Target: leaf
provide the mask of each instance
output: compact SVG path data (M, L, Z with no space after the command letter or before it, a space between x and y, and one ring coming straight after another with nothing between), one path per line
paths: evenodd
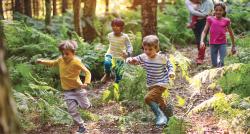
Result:
M182 107L184 106L186 101L184 101L186 100L181 97L182 96L176 95L178 104L177 105L177 106Z

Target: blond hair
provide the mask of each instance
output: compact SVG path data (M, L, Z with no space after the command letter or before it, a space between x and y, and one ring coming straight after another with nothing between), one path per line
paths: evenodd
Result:
M156 50L159 51L159 40L157 36L155 35L150 35L146 36L143 38L142 47L147 46L151 47L155 47Z

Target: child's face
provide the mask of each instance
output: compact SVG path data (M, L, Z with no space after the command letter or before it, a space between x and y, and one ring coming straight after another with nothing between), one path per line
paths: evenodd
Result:
M73 59L74 55L74 51L73 53L72 50L68 49L64 49L63 52L63 59L66 61Z
M123 28L119 26L114 25L113 24L112 29L115 35L120 35L123 29Z
M154 58L156 55L157 51L155 47L151 46L150 46L144 45L146 46L143 46L144 53L150 58Z
M220 6L218 6L215 8L215 12L214 13L217 18L219 18L223 17L224 12L225 13L224 9Z

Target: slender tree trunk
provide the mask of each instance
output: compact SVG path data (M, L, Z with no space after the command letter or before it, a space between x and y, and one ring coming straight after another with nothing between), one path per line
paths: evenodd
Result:
M50 32L51 18L51 0L45 0L45 6L46 10L45 21L46 30L49 34Z
M68 8L68 4L67 0L62 0L62 13L65 13Z
M97 35L96 30L94 27L93 21L94 21L95 14L96 8L96 0L85 0L84 7L83 20L84 18L85 27L83 27L83 37L87 42L91 42L95 39Z
M31 0L24 0L24 14L30 17L32 17L32 5Z
M109 0L105 0L105 6L106 4L105 9L105 13L108 13L109 11Z
M39 16L39 0L33 0L33 10L34 16L40 17Z
M141 11L142 15L142 36L144 37L148 35L157 35L157 0L146 0L142 1L142 13Z
M73 3L74 17L74 24L75 30L79 36L82 36L81 27L80 11L81 7L81 0L74 0Z
M53 16L56 16L57 14L57 0L53 0Z
M3 6L2 0L0 0L0 20L4 19Z
M3 24L1 20L0 21L0 133L3 134L18 134L22 133L16 117L16 108L14 104L14 101L11 95L11 90L9 77L7 69L4 62L5 58L4 38Z

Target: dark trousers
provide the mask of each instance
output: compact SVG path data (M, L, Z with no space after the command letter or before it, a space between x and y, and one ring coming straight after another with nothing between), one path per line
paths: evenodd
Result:
M193 27L193 31L195 35L195 41L197 46L198 52L198 58L196 59L200 60L203 60L205 56L205 49L207 48L200 48L201 35L205 26L206 22L206 18L198 20L197 19L197 24L196 22L194 29ZM206 41L206 38L205 39Z

